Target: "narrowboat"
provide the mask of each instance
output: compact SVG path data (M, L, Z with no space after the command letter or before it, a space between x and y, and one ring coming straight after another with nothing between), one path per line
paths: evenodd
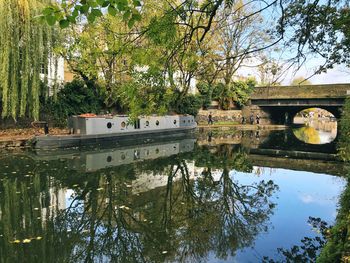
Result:
M193 132L197 125L193 116L191 115L142 116L133 121L126 115L118 115L116 116L83 114L83 115L72 116L68 120L68 127L71 134L63 135L45 135L33 137L32 144L34 148L60 148L79 147L89 145L108 145L112 147L133 143L143 143L155 141L167 138L179 138L189 133Z

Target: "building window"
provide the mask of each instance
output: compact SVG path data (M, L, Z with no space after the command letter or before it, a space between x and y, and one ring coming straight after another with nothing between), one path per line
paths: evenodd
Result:
M41 63L40 66L40 73L43 74L48 74L48 71L47 66L46 68L44 63Z
M122 128L125 128L126 127L126 123L124 122L122 122L121 125Z
M107 123L107 128L110 129L112 128L112 123L110 122Z
M146 127L149 127L149 121L145 121L147 122L145 123Z
M175 119L173 122L175 126L177 122L177 121Z
M159 125L159 121L157 119L156 124L158 127Z

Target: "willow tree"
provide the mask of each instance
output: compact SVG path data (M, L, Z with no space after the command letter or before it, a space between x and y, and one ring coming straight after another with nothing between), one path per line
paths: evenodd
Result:
M49 4L52 0L14 0L8 1L4 0L0 0L0 94L2 101L1 109L3 118L8 117L16 118L26 116L36 119L39 117L39 109L40 81L40 73L43 72L45 76L44 78L47 82L47 76L49 61L53 39L52 35L53 29L45 24L39 22L35 17L40 14L43 7Z

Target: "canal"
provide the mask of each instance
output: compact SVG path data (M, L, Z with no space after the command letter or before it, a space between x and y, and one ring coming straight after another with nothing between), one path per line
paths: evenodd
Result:
M95 148L43 151L37 150L2 152L0 158L0 262L263 262L285 262L295 254L296 249L301 253L312 248L312 253L319 254L323 239L324 227L335 223L339 198L346 186L347 167L336 158L336 136L331 132L319 132L320 139L316 138L315 132L303 127L273 132L264 130L244 131L228 130L222 131L202 130L194 136L172 141L154 142L143 145L132 145L115 148Z

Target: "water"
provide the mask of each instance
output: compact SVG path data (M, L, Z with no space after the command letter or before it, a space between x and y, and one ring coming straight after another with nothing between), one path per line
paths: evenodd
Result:
M328 147L312 145L301 150L291 131L266 132L234 131L214 132L202 131L196 137L145 145L137 145L115 149L94 149L3 153L0 158L0 262L261 262L264 257L276 260L285 260L277 248L289 249L294 245L301 245L302 238L319 236L318 230L312 226L309 217L320 218L330 224L334 223L339 196L346 186L346 181L340 176L346 174L346 167L335 159L335 146L328 142Z

